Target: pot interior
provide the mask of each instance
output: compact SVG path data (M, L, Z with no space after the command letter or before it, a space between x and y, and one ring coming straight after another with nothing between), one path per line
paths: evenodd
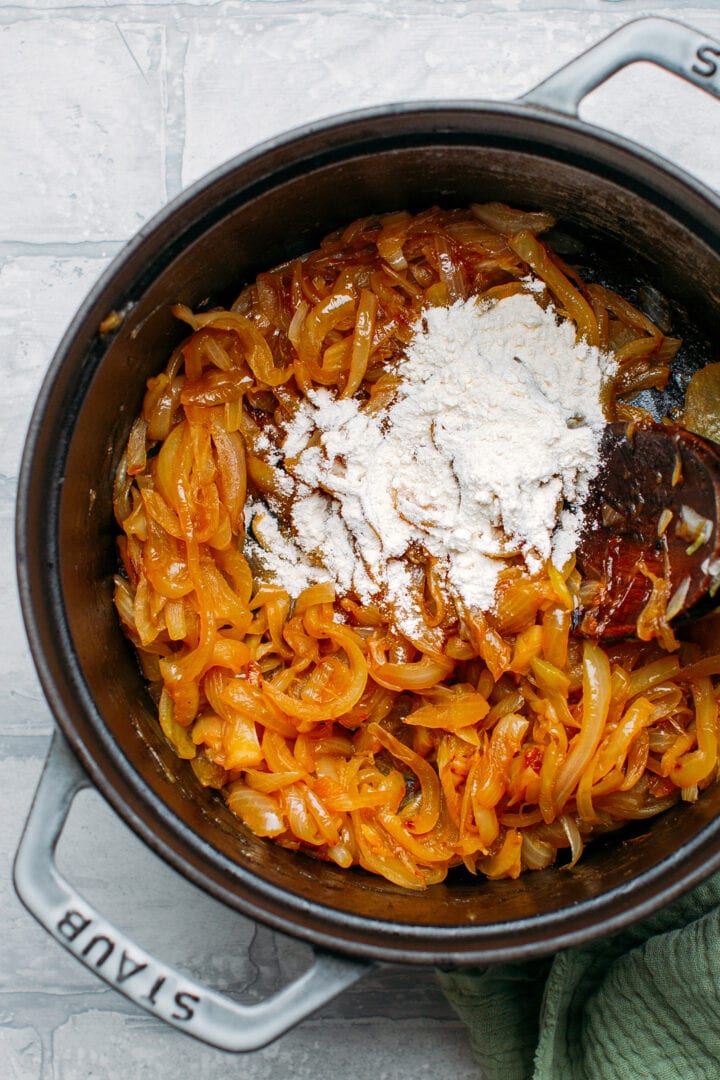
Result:
M517 207L550 210L559 218L557 247L590 274L625 291L640 283L654 286L669 300L675 332L687 338L684 364L669 392L680 400L688 371L711 358L707 343L720 331L720 268L717 208L675 176L613 141L602 142L581 125L564 125L520 109L416 111L364 118L309 134L228 167L166 214L111 270L81 313L56 360L52 382L36 421L26 505L32 634L46 688L61 725L102 790L139 833L178 868L232 905L316 942L381 957L421 960L481 960L549 951L562 941L595 935L668 898L718 862L720 785L707 790L696 805L683 805L608 840L592 843L572 873L555 867L510 881L475 880L462 870L418 896L359 870L346 871L285 851L248 833L216 793L199 787L191 771L165 743L131 648L121 632L112 603L112 577L117 567L111 498L113 474L149 377L159 371L186 330L171 315L170 306L228 303L257 272L316 247L325 234L366 213L500 200ZM118 331L102 337L97 325L112 308L125 313Z

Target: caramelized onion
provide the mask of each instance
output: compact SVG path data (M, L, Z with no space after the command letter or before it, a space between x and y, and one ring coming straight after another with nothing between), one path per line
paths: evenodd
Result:
M586 284L537 237L555 223L550 214L491 203L462 210L368 216L327 237L316 251L264 273L242 290L231 309L197 313L179 304L174 311L193 331L151 380L117 470L113 495L122 570L115 578L115 605L158 703L159 729L202 786L220 789L230 808L251 832L345 867L359 865L407 889L421 890L441 881L455 865L496 879L550 866L569 846L572 869L593 833L657 813L679 799L694 800L718 771L717 691L720 657L686 649L679 660L668 622L682 602L682 582L671 597L667 574L657 577L636 638L603 648L573 637L573 609L603 584L582 578L573 558L561 570L550 562L531 576L511 552L491 611L466 608L449 597L441 565L421 549L406 553L417 591L417 618L411 629L384 595L357 595L328 580L291 593L265 569L257 552L273 551L277 529L290 542L295 524L287 508L294 483L292 459L282 459L283 433L307 396L320 387L333 397L353 398L371 414L388 406L402 386L402 360L424 307L476 295L490 304L528 289L528 274L540 278L581 339L614 353L620 369L602 390L607 413L637 418L642 410L622 397L666 383L679 342L623 298L598 284ZM677 528L690 548L707 541L707 524L688 513L660 521L660 531ZM720 386L717 371L692 380L687 417L710 431L700 396Z

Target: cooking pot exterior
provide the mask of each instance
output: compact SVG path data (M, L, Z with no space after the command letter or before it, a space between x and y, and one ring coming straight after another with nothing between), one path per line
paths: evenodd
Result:
M556 214L564 230L622 276L646 281L660 290L708 340L720 331L720 205L711 193L646 152L570 118L526 105L468 103L401 107L359 114L314 126L234 160L186 193L145 228L106 273L74 320L55 358L33 417L21 475L18 517L19 575L24 612L35 661L59 726L94 783L138 835L191 880L239 911L320 946L367 958L424 963L480 963L542 954L621 926L667 901L720 865L720 785L709 789L696 804L678 806L624 839L593 843L572 873L554 867L510 881L475 880L461 871L419 895L358 870L347 871L279 848L248 833L215 792L199 788L191 771L165 743L130 646L121 632L112 602L112 578L117 566L112 500L112 477L149 376L161 370L184 331L170 313L172 304L228 303L257 272L315 247L323 235L363 214L436 205L451 207L495 199ZM112 310L123 316L118 330L102 335L98 326Z

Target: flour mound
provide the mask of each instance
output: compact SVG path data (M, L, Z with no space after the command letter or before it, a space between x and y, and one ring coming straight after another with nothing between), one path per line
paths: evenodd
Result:
M549 558L560 568L576 548L582 524L582 504L599 464L599 443L605 421L600 403L601 386L613 363L597 349L577 341L575 326L538 301L537 283L531 289L493 303L472 300L425 310L414 328L414 337L397 369L402 379L395 401L379 412L369 411L359 399L340 400L322 388L311 393L285 431L281 450L295 483L291 506L292 539L287 533L264 564L295 595L302 581L333 580L342 593L354 592L363 603L380 596L412 619L414 578L412 552L420 549L434 558L451 598L474 609L491 610L498 574L510 556L520 556L530 572L538 571Z

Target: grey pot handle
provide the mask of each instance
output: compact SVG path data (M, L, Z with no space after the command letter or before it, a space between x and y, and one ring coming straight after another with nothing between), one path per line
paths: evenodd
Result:
M79 790L93 786L62 736L55 733L15 860L14 877L16 891L27 908L58 941L92 971L139 1006L186 1033L223 1050L237 1052L255 1050L271 1042L367 973L373 965L318 951L313 966L285 989L256 1005L244 1006L176 971L134 943L123 932L106 921L60 874L55 861L55 849L72 803Z
M716 97L720 97L720 43L704 34L674 20L657 17L646 17L627 23L559 70L518 100L523 103L541 107L572 116L577 114L579 104L585 96L619 70L636 61L652 62L683 78Z

